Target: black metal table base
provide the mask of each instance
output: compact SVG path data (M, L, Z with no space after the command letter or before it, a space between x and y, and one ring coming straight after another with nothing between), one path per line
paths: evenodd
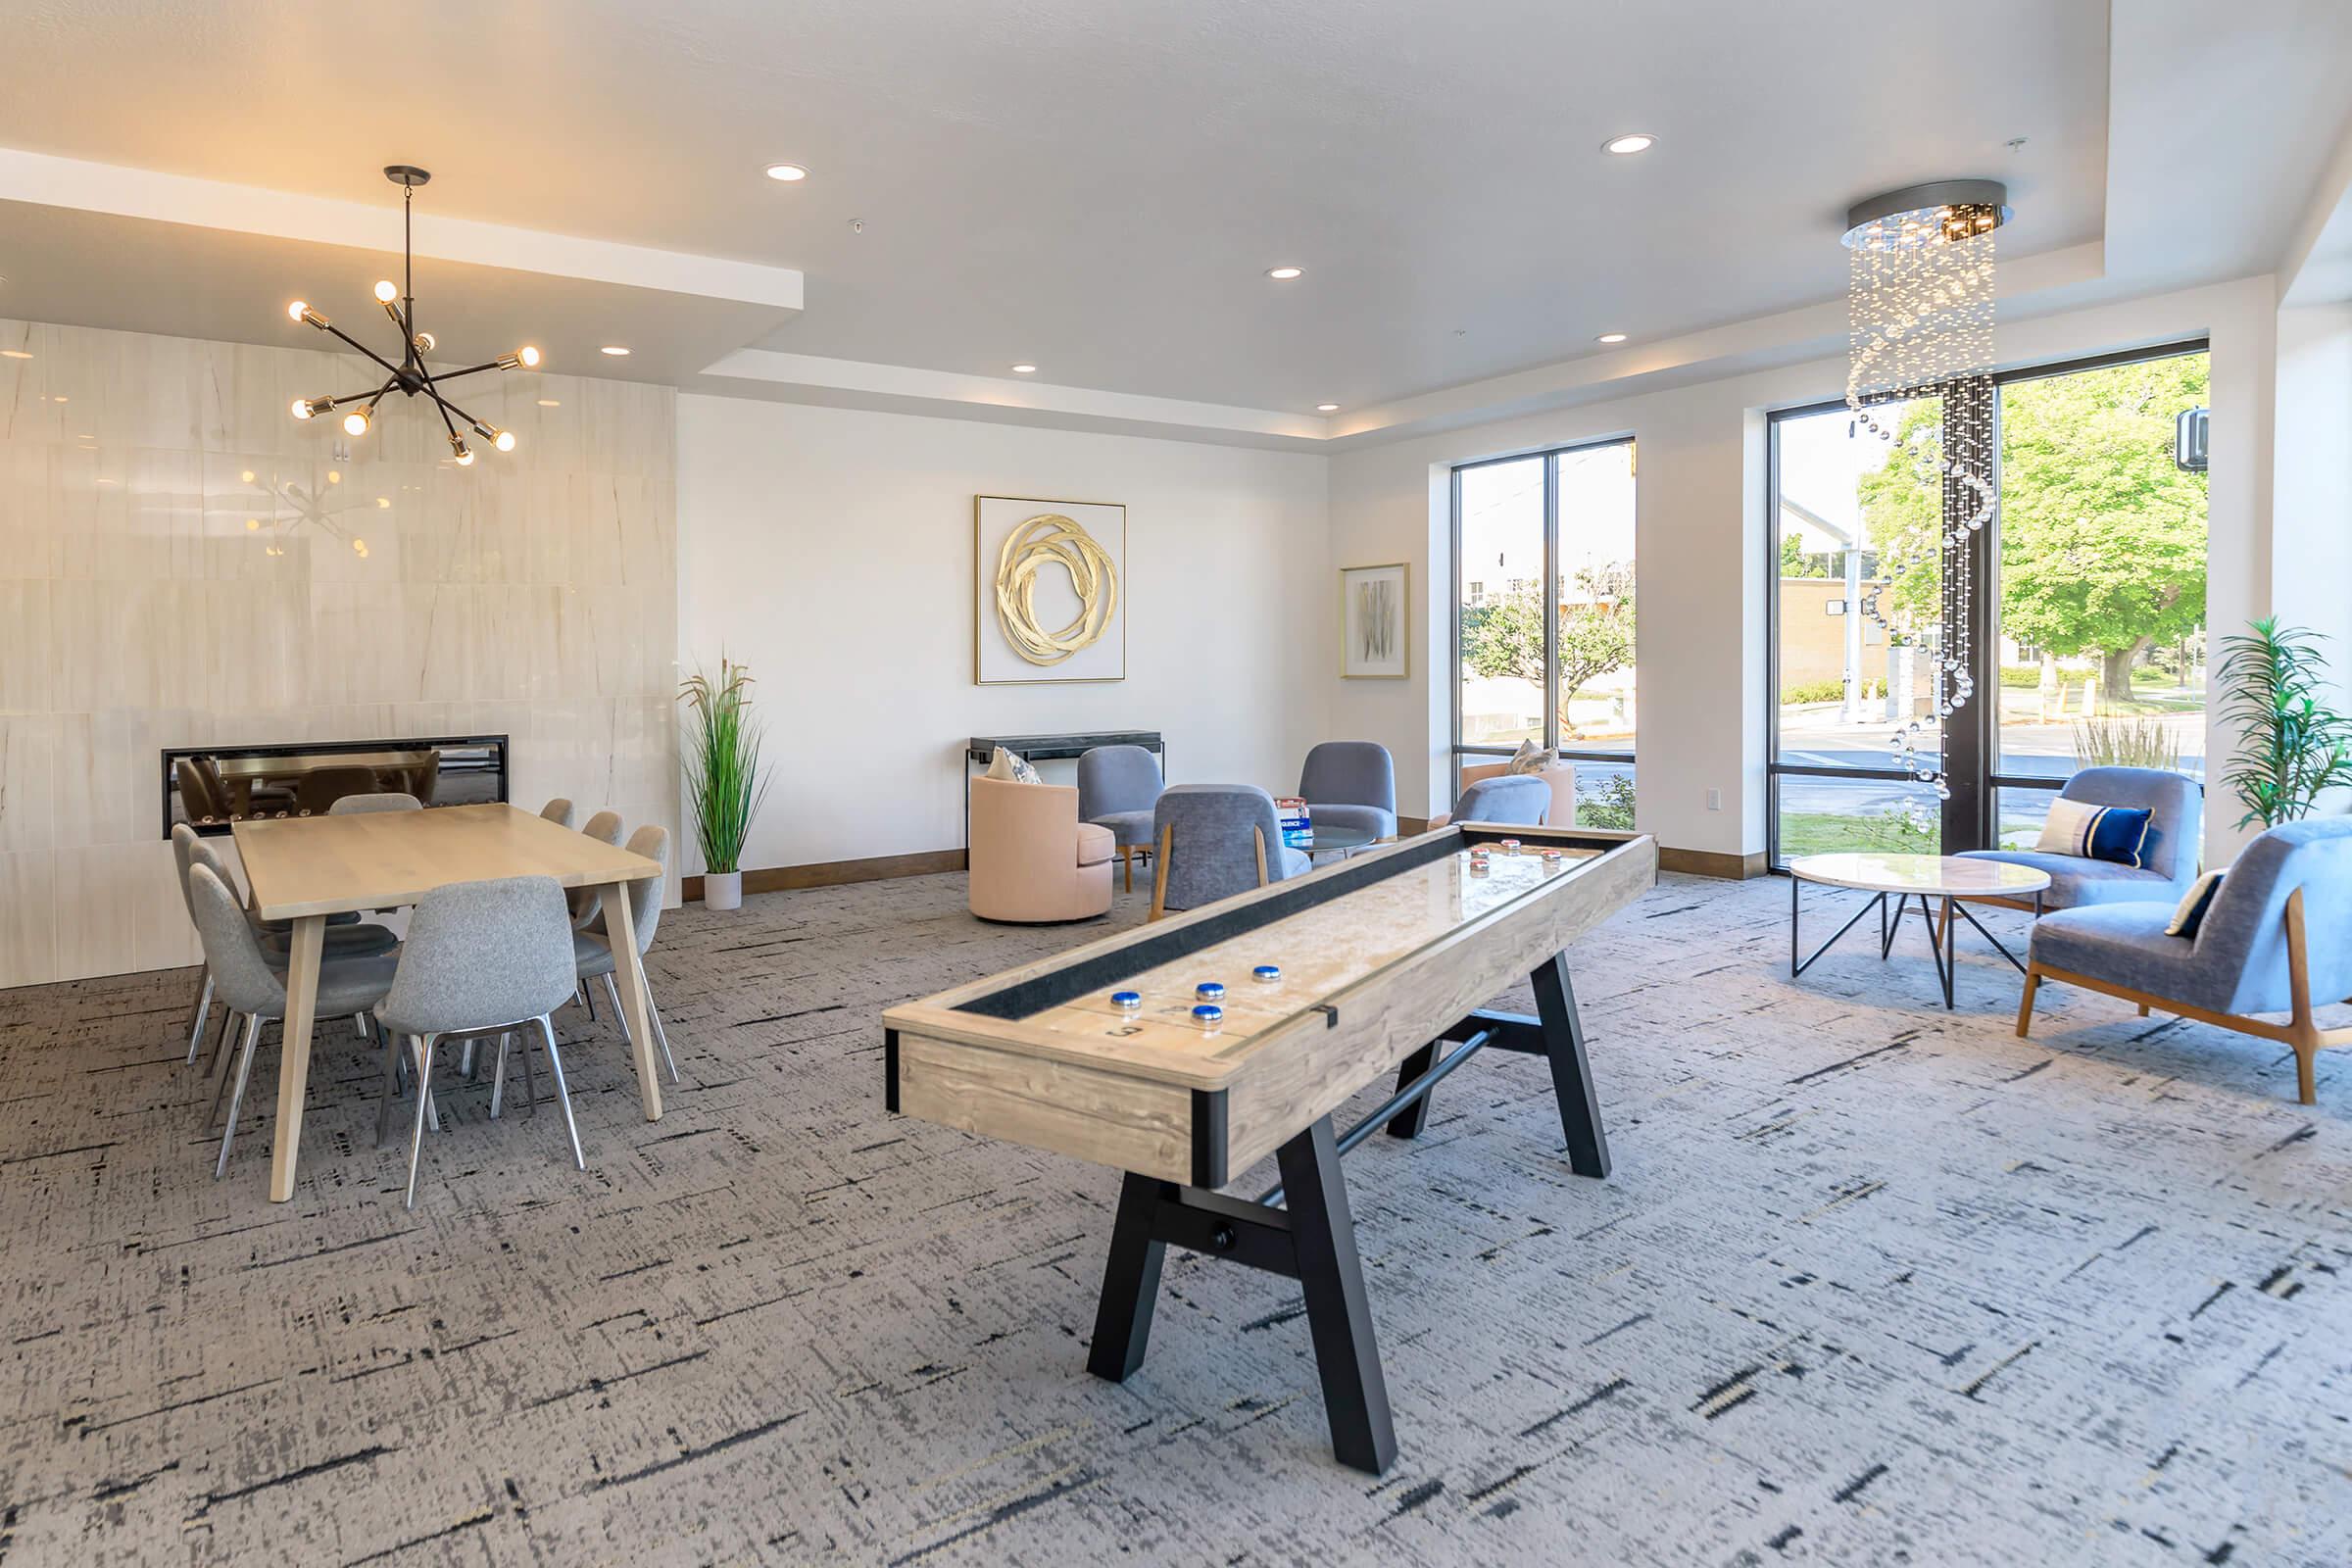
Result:
M1835 933L1809 956L1801 956L1799 901L1802 879L1791 874L1790 977L1799 977L1875 907L1880 912L1882 961L1889 956L1893 939L1899 933L1904 912L1911 900L1916 899L1920 919L1927 929L1946 1009L1953 1009L1956 972L1956 920L1964 919L2022 975L2027 966L1979 921L1963 900L1941 894L1941 935L1927 893L1899 893L1890 918L1884 890L1876 893ZM2035 891L2034 910L2036 919L2042 913L2042 892Z
M1396 1137L1412 1138L1424 1127L1437 1082L1487 1046L1548 1058L1571 1168L1582 1176L1606 1177L1609 1158L1564 955L1555 956L1534 972L1538 1016L1477 1011L1405 1059L1395 1096L1343 1134L1326 1115L1279 1148L1276 1157L1282 1183L1253 1200L1129 1172L1123 1181L1089 1356L1090 1372L1121 1382L1144 1361L1166 1247L1171 1245L1298 1280L1301 1289L1336 1455L1343 1464L1378 1475L1396 1459L1396 1439L1341 1171L1341 1158L1384 1127Z

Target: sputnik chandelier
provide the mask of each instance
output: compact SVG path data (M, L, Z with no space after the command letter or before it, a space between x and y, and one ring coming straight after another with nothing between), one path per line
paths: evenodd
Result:
M387 371L387 379L374 389L337 397L296 398L290 409L295 419L307 420L355 404L342 419L343 429L354 438L368 433L378 405L391 392L429 398L442 418L457 465L469 467L475 457L460 429L461 425L504 453L514 450L514 433L486 424L450 402L441 389L445 384L488 369L535 368L541 361L538 349L527 345L490 362L437 374L427 368L423 358L438 346L432 333L416 330L413 291L413 195L431 176L423 169L397 165L384 168L386 177L404 188L404 271L400 286L385 278L374 285L374 294L403 338L397 365L360 343L301 299L286 308L289 318L330 334Z
M1910 716L1891 740L1897 764L1947 800L1951 792L1941 761L1922 756L1920 735L1963 709L1974 693L1971 655L1976 550L1997 501L1991 451L1995 230L2011 217L2004 185L1988 180L1949 180L1911 186L1861 202L1849 210L1843 241L1849 256L1849 370L1845 401L1858 427L1891 443L1899 432L1877 416L1885 405L1924 397L1942 398L1941 438L1923 430L1927 440L1913 455L1939 491L1939 636L1934 652L1933 720Z

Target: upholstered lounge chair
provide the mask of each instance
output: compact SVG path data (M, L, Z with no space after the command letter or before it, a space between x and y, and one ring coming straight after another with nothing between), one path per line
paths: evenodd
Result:
M1339 741L1321 743L1312 748L1303 762L1298 795L1307 802L1311 820L1318 827L1351 827L1370 831L1379 840L1393 839L1396 833L1395 767L1389 751L1375 742Z
M2138 868L2111 861L2027 850L1962 851L1960 858L1988 859L2039 869L2051 876L2051 886L2042 896L2041 908L2051 910L2104 904L2180 900L2196 877L2200 842L2201 791L2196 782L2169 771L2129 767L2092 767L2076 772L2060 790L2058 798L2106 806L2150 808L2151 816ZM2029 908L2032 901L1981 900Z
M1307 854L1282 844L1279 821L1271 795L1256 786L1194 784L1169 787L1155 803L1153 844L1157 854L1151 916L1195 907L1277 881L1306 874L1312 867Z
M1078 758L1076 772L1080 818L1112 831L1128 892L1134 889L1134 858L1150 854L1153 833L1153 807L1163 787L1159 760L1142 746L1118 745L1091 749Z
M1463 765L1459 773L1464 790L1483 780L1507 776L1524 776L1538 778L1549 788L1550 802L1541 823L1567 828L1575 824L1577 770L1572 761L1556 760L1539 772L1525 775L1511 775L1507 761Z
M1109 829L1078 820L1078 792L1074 787L978 777L971 782L968 904L972 913L984 919L1017 923L1051 923L1085 919L1106 914L1112 902L1111 864L1115 837Z
M1531 774L1513 775L1503 774L1483 778L1464 789L1451 813L1442 813L1430 820L1432 830L1458 821L1502 823L1533 826L1542 824L1553 808L1554 797L1545 778Z
M2049 913L2034 923L2016 1033L2027 1036L2037 987L2044 979L2078 985L2136 1003L2142 1015L2154 1008L2290 1046L2296 1054L2300 1102L2315 1102L2314 1057L2321 1047L2352 1044L2352 1028L2323 1030L2314 1021L2314 1006L2352 997L2352 819L2287 823L2257 836L2230 868L2193 938L2165 935L2176 906L2168 902L2103 903ZM2287 1012L2284 1024L2249 1015Z

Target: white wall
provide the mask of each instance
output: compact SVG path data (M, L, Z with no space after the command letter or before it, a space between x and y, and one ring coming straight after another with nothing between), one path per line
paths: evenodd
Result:
M963 740L974 733L1154 727L1166 734L1172 779L1294 787L1304 748L1323 736L1326 685L1337 663L1336 578L1326 563L1328 460L1324 457L714 397L678 399L679 644L681 665L714 664L721 650L754 668L776 782L745 855L746 867L764 868L957 848L962 845ZM980 493L1122 503L1127 507L1127 679L1101 685L976 686L973 682L973 497Z
M1637 573L1640 589L1638 819L1670 848L1734 855L1761 853L1764 840L1764 412L1841 396L1845 363L1833 359L1469 427L1332 459L1330 565L1403 559L1413 563L1417 655L1411 680L1396 684L1327 680L1331 733L1381 740L1398 757L1401 811L1417 815L1446 807L1450 781L1451 698L1445 659L1452 599L1448 467L1474 459L1624 435L1637 439ZM2001 324L1997 350L2003 365L2033 364L2204 335L2212 341L2214 419L2208 589L2213 626L2228 627L2269 610L2273 587L2270 507L2277 294L2269 276ZM2225 757L2229 737L2209 721L2208 758ZM2234 851L2226 816L2213 834L2224 856ZM1723 791L1723 810L1705 809L1707 789Z

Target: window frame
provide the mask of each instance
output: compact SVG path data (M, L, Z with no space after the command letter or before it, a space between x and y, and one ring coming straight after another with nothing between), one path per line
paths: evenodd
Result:
M1997 844L2000 790L2058 791L2066 780L2005 772L1998 767L1997 726L1989 721L1998 704L1998 608L2001 512L1998 502L2002 390L2012 384L2114 367L2211 352L2210 337L2198 336L1995 370L1990 442L1995 467L1996 507L1984 534L1971 642L1982 667L1975 671L1983 711L1972 716L1986 731L1969 783L1986 831L1974 835ZM1841 397L1766 410L1764 510L1765 597L1766 867L1770 874L1788 873L1781 850L1780 778L1787 776L1814 776L1909 783L1913 776L1899 768L1852 768L1782 762L1780 753L1780 672L1779 513L1781 451L1778 428L1784 421L1846 408ZM1947 724L1940 743L1947 767L1953 760L1953 739Z
M1450 751L1454 796L1461 791L1461 769L1466 759L1507 759L1516 753L1516 746L1464 743L1463 738L1461 649L1466 579L1463 568L1462 476L1470 470L1533 461L1543 463L1544 564L1540 582L1555 588L1544 595L1544 639L1546 695L1543 744L1561 759L1637 765L1638 736L1636 748L1561 747L1557 702L1548 698L1557 680L1560 544L1558 459L1565 455L1625 446L1638 480L1637 436L1628 432L1453 464L1449 471L1452 578L1449 662ZM1638 673L1639 632L1637 628L1636 669Z

